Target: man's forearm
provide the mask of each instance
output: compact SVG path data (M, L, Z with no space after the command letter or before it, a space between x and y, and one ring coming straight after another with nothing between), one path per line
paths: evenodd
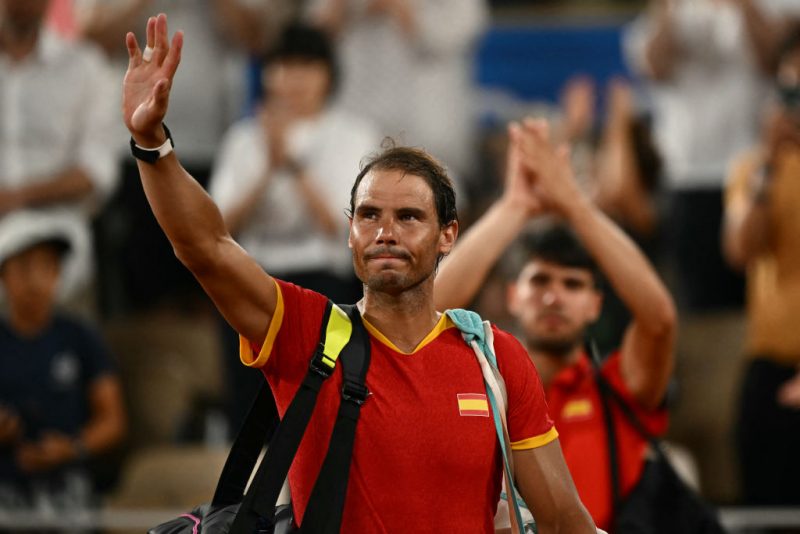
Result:
M674 309L671 297L650 263L639 249L623 231L587 199L583 198L573 205L567 213L567 218L577 234L632 315L638 324L650 331L658 332L674 319Z
M528 221L528 217L524 210L502 201L497 201L470 229L458 243L451 254L443 260L436 277L434 289L434 300L438 310L463 307L467 306L477 294L493 267L505 250L514 240Z
M214 255L211 249L221 240L227 237L228 233L221 213L211 198L193 177L183 169L173 153L160 159L154 165L139 161L138 166L145 194L155 217L171 243L179 259L193 271L203 266L208 259Z

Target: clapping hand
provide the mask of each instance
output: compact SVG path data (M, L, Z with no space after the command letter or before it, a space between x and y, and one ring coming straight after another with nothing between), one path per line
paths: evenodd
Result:
M167 111L170 90L173 78L179 63L183 41L183 34L180 30L174 34L171 45L168 40L167 17L163 13L148 19L146 31L146 48L142 52L133 33L127 33L126 40L129 56L129 63L123 84L123 100L122 105L124 121L137 143L142 146L151 147L159 146L166 138L161 125Z
M520 128L511 132L512 140L518 147L521 167L528 175L532 190L543 210L555 212L566 217L572 208L578 205L586 197L574 179L574 173L569 158L569 149L567 145L555 146L551 138L549 125L545 120L526 119Z

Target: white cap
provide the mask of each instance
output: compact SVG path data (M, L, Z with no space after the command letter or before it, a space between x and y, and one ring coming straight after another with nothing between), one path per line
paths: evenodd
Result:
M67 211L55 210L18 210L10 213L0 219L0 267L8 259L38 244L50 241L63 242L66 250L62 260L62 277L61 284L62 288L73 276L72 272L78 268L76 250L82 247L83 236L76 232L75 215Z

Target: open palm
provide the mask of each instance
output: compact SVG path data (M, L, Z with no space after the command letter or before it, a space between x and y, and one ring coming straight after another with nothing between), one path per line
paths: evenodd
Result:
M123 84L123 97L122 106L124 122L135 138L140 142L155 141L162 137L161 124L167 111L170 87L180 60L183 37L182 31L176 32L170 45L168 39L166 15L162 13L155 17L150 17L147 23L147 46L145 50L150 57L144 57L133 34L129 32L125 38L129 54L129 63ZM151 56L147 48L152 49Z

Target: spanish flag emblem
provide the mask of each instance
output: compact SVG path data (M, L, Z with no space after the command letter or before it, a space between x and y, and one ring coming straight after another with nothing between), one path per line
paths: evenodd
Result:
M468 416L489 417L489 408L486 395L484 394L466 393L459 393L457 396L459 411L460 416Z

